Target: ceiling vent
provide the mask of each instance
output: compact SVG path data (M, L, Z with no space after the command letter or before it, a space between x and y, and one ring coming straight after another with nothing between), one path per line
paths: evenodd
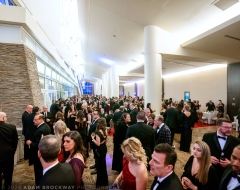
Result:
M211 4L215 5L215 6L224 11L225 10L232 6L233 5L239 2L238 0L214 0Z

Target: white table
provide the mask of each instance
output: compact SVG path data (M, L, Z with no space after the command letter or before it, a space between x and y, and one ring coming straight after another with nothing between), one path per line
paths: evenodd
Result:
M24 158L23 145L22 139L21 136L18 136L18 143L16 151L14 157L14 165L16 165L18 161Z
M236 124L236 131L238 131L238 125L239 127L238 122L237 116L234 116L234 121Z
M208 124L214 124L215 122L210 120L212 119L211 118L215 117L215 113L213 112L203 112L203 117L206 117L208 120Z

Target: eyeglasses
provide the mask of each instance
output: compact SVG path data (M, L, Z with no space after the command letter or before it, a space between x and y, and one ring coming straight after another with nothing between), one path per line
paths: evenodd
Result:
M35 119L35 118L32 120L38 120L40 119Z
M224 126L219 126L225 129L232 129L232 127Z

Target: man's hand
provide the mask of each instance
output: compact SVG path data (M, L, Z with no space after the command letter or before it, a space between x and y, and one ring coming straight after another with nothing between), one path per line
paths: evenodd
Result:
M32 142L29 140L27 140L26 143L29 147Z
M219 164L219 159L215 158L217 157L211 156L211 163L216 165Z
M223 161L221 158L219 164L222 165L220 166L224 168L231 163L230 160L229 161L226 157Z

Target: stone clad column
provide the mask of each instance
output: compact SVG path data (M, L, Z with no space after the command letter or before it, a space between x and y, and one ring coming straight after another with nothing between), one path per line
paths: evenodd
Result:
M157 116L160 112L162 101L162 58L161 54L158 53L158 45L160 41L160 30L157 26L149 25L144 28L144 53L145 57L144 70L144 81L145 88L144 86L145 92L144 91L145 107L146 108L147 103L151 103L152 109L157 111L155 113Z

